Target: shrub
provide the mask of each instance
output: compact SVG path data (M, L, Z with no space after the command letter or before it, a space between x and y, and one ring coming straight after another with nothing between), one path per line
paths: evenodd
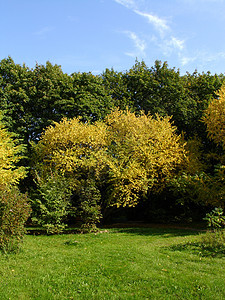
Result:
M206 234L201 238L202 246L203 248L216 249L224 249L225 251L225 230L223 229L219 230L216 230L212 232L210 231L206 232Z
M97 231L97 229L96 225L100 222L100 218L102 217L101 212L101 205L100 207L101 196L100 192L96 186L94 180L89 180L89 179L85 181L84 182L78 190L77 193L77 212L80 217L82 222L81 229L82 232L93 232Z
M30 206L28 203L27 195L20 193L17 187L13 186L9 187L1 186L0 189L0 249L5 252L11 252L17 250L20 243L25 233L25 229L24 225L28 218L30 214L31 210Z
M224 217L222 208L216 208L211 212L206 214L206 217L203 219L207 221L208 225L209 228L212 229L216 230L221 228L225 227L225 215Z
M223 212L222 208L216 208L211 212L206 214L206 217L203 219L208 222L208 226L211 230L206 232L206 233L201 239L202 246L203 248L216 249L221 249L225 250L225 229L223 229L225 226L225 216L223 216Z
M40 225L46 229L48 234L59 234L65 229L66 225L64 222L66 218L69 213L70 205L70 201L71 191L67 179L56 174L49 176L44 182L38 178L37 183L38 187L37 191L33 194L32 199L34 214L32 221Z

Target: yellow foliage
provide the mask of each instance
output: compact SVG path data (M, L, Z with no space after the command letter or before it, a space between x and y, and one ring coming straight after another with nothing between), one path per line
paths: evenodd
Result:
M146 194L149 189L162 190L168 180L174 176L186 159L184 146L181 142L181 138L175 132L176 129L170 124L170 118L162 118L158 116L154 119L151 115L141 114L138 118L135 114L128 111L124 112L116 110L108 116L104 122L96 122L95 124L83 123L77 118L70 120L63 119L60 123L55 124L47 129L35 149L40 161L39 169L46 172L50 172L54 169L68 176L72 175L75 178L79 178L80 174L87 174L91 170L97 180L99 179L107 181L107 185L111 192L109 202L110 204L120 206L134 206L138 201L140 195Z
M97 157L101 157L98 153L103 151L108 144L107 139L106 125L101 122L97 122L94 124L82 123L78 117L70 120L64 119L59 123L54 123L54 125L49 127L42 136L40 142L34 148L38 158L42 163L41 168L46 167L48 172L51 169L56 170L62 173L77 173L81 167L87 167L87 160L88 162L88 168L95 167L98 163Z
M0 120L0 186L5 186L10 185L16 183L18 183L18 181L26 176L26 171L24 167L16 167L17 162L22 158L21 153L22 149L23 151L23 146L17 144L15 139L13 139L12 134L11 134L5 129L3 124L2 124Z
M209 137L216 143L222 145L225 150L225 85L223 85L218 94L218 99L214 99L209 105L205 112L205 114L203 120L206 125L207 125L207 129Z
M194 136L186 142L185 147L186 151L187 149L188 157L188 161L187 166L185 172L190 175L195 175L198 173L203 172L206 167L206 166L201 159L202 159L203 155L202 146L201 140L196 136Z
M126 113L116 110L108 116L106 122L109 127L110 139L114 145L112 152L115 157L110 166L111 167L112 177L117 184L114 189L114 196L117 200L117 205L136 205L139 195L145 193L150 189L154 189L156 191L160 191L164 188L167 181L174 176L179 166L183 164L186 158L185 155L184 145L181 144L181 138L175 132L176 128L171 125L169 117L163 118L156 116L156 118L142 113L138 118L135 114L128 111Z
M218 145L221 145L225 151L225 85L223 85L220 90L218 94L218 99L214 99L209 105L205 112L203 120L207 127L208 136ZM209 155L219 161L218 165L215 166L214 175L208 178L207 184L206 189L207 187L206 193L207 192L206 198L208 202L212 205L224 207L225 205L224 201L225 197L225 164L224 166L225 157L224 153L219 155L216 153L210 153Z

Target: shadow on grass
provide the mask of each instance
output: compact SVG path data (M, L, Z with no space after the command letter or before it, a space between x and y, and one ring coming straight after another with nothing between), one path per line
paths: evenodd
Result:
M134 228L115 228L115 231L121 233L125 233L130 235L134 235L149 236L149 235L154 236L159 236L164 238L173 237L186 236L195 235L199 233L201 231L189 229L173 228L154 228L156 227L150 228L152 227L146 228L141 227L137 228L136 227Z
M203 257L214 257L221 258L225 256L225 247L208 247L204 246L201 242L193 242L191 243L182 244L174 245L167 247L165 248L174 251L186 251L191 252L194 254L199 255Z

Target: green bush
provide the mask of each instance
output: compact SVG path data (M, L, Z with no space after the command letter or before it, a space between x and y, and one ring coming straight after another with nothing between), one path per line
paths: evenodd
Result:
M223 228L225 227L225 215L224 217L222 208L216 208L211 212L206 214L206 217L203 219L207 221L208 225L209 228L214 230L218 229Z
M32 204L34 213L32 219L33 222L38 224L45 228L48 234L59 234L65 229L66 225L64 222L70 210L70 201L71 191L69 187L70 186L66 178L55 174L47 178L43 183L41 180L37 181L38 188L32 196Z
M11 252L17 250L20 243L25 233L25 228L24 226L30 214L31 210L30 206L28 203L27 195L20 193L17 187L13 186L9 187L1 186L0 189L0 249L5 252Z
M216 249L221 249L225 250L225 228L224 230L225 224L225 217L223 214L223 209L221 208L216 208L211 212L206 214L206 217L203 219L207 221L207 222L210 229L201 239L202 246L203 248Z
M100 192L96 186L95 181L93 180L88 179L88 180L83 181L80 187L77 192L78 194L77 200L78 202L76 205L77 209L77 213L80 217L82 222L81 229L82 232L92 232L97 231L97 226L95 226L99 223L102 216L101 213L101 205L100 207L101 196Z
M225 251L225 231L224 229L220 229L222 230L209 231L203 236L202 236L201 240L203 248L216 249L224 249Z

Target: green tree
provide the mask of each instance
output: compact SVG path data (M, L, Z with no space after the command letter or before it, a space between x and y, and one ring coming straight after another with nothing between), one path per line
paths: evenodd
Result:
M67 217L70 212L71 208L70 198L72 194L71 190L71 186L66 178L55 173L56 174L51 174L43 180L37 175L36 178L36 183L37 187L31 194L33 208L32 221L37 224L41 225L42 227L46 229L47 234L51 234L60 233L65 229L66 225Z
M31 72L25 65L21 66L17 64L15 64L11 57L6 58L8 59L3 59L0 63L0 108L3 113L3 118L6 125L9 130L17 134L19 138L23 140L25 145L29 139L29 135L30 121L32 118L30 111L30 100L28 95L28 91L32 85Z
M87 73L75 73L71 74L73 87L72 96L74 100L73 114L69 113L69 117L76 117L81 116L83 121L96 121L104 118L110 111L113 106L111 99L106 90L103 84L103 80L101 76L96 75L95 77L91 72Z
M206 127L201 120L205 111L212 100L217 97L217 93L221 87L224 79L224 75L216 75L218 74L213 75L209 72L200 74L196 71L192 74L187 73L185 76L183 76L185 88L187 92L187 98L193 99L194 103L193 110L189 112L189 123L190 121L188 132L188 136L195 135L201 138L208 147L210 147L209 142L206 137Z
M112 106L116 107L122 110L126 110L128 107L131 111L133 108L133 102L131 101L131 97L130 92L128 88L127 83L122 72L117 72L113 70L115 69L108 70L110 69L107 69L103 72L102 77L104 86L108 94L110 95L111 99Z
M133 68L126 73L126 79L128 88L131 94L131 100L137 110L144 110L145 113L158 114L161 116L171 116L180 133L182 131L189 132L191 121L192 112L195 108L195 101L187 95L183 79L179 72L174 69L169 68L167 62L161 63L160 61L156 61L154 66L149 69L143 61L141 62L136 62Z

